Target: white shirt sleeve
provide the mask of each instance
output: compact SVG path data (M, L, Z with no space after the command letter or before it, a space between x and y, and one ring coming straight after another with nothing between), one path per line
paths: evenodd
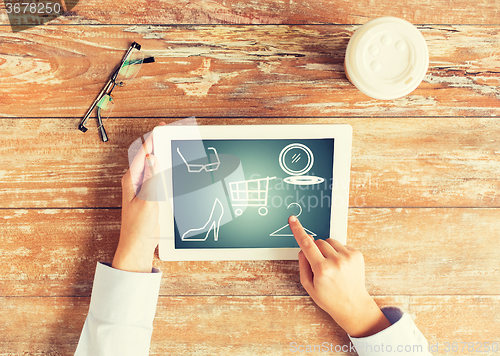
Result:
M89 311L76 349L75 356L106 356L110 355L129 356L137 356L148 355L153 327L153 321L156 310L162 273L153 267L152 273L137 273L124 271L112 268L109 264L97 263Z
M429 356L430 354L427 341L423 335L418 329L409 314L403 312L401 309L393 307L387 307L381 309L384 314L391 324L391 326L371 336L362 338L356 338L349 336L359 356L363 356L402 355Z

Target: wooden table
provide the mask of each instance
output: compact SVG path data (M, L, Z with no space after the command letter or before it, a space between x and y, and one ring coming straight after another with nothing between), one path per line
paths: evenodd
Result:
M88 309L96 262L111 260L119 237L121 197L120 179L128 167L127 147L162 120L168 123L195 115L201 124L290 124L349 123L354 128L348 241L365 255L367 287L380 306L396 305L410 313L430 344L440 343L435 355L446 354L444 342L500 342L500 0L417 1L397 2L387 0L335 1L214 0L208 1L111 1L83 0L67 14L43 26L12 33L3 3L0 9L0 355L70 355L74 352ZM344 332L310 299L300 285L297 261L197 262L168 263L156 260L154 264L164 272L151 346L152 355L291 355L290 343L344 345L350 342ZM430 69L419 88L406 97L391 101L377 101L362 94L345 79L343 60L348 40L361 23L387 14L416 23L426 39L430 54ZM77 130L78 123L134 39L142 45L144 53L156 56L156 63L144 65L132 84L114 90L116 106L106 126L111 141L102 144L96 130L84 134ZM472 354L459 343L457 355Z

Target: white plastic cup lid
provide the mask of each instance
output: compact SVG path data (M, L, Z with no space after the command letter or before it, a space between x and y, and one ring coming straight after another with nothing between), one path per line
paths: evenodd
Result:
M399 98L411 93L422 81L428 69L429 57L427 45L423 36L417 28L407 21L393 17L381 17L367 23L355 31L348 44L345 59L345 68L348 78L361 92L375 99L388 100Z

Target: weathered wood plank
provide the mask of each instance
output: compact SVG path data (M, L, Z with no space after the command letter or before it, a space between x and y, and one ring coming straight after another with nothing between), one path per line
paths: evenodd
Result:
M20 296L31 295L46 296L69 295L87 295L92 286L93 277L96 261L111 262L118 243L121 210L79 209L53 209L49 210L0 210L0 226L2 246L0 250L1 271L0 278L0 296Z
M96 261L111 261L118 240L120 209L84 209L120 206L120 179L127 166L127 150L131 143L158 123L160 117L204 116L203 124L351 123L354 133L350 207L349 222L348 243L362 250L366 263L367 287L380 305L398 305L410 311L431 344L440 343L437 355L446 354L444 342L500 342L500 289L498 209L500 205L499 118L500 108L500 66L498 60L500 44L500 4L498 0L478 0L471 6L466 0L396 3L384 0L349 2L322 0L311 3L230 0L203 2L146 1L105 3L87 0L51 25L12 35L3 5L0 1L0 117L0 208L0 223L0 355L72 355L86 316ZM347 336L308 298L300 285L296 261L194 262L167 263L156 260L155 264L164 272L152 346L152 355L183 354L288 355L290 342L315 345L326 341L335 345L348 344ZM430 69L421 86L411 96L385 103L365 97L346 81L342 66L345 47L357 25L386 14L418 23L428 43L431 57ZM102 144L95 132L82 134L75 127L133 39L143 44L143 51L156 57L157 63L145 65L131 86L115 89L115 118L106 124L112 141ZM162 26L168 24L294 24L335 23L343 25L285 26ZM474 24L487 26L424 25L437 23ZM447 207L434 209L408 209L404 207Z
M500 280L499 258L500 252L500 229L498 225L499 209L350 209L348 242L362 251L366 260L367 286L372 294L426 294L430 295L451 294L499 294L500 290L493 286Z
M326 342L336 344L348 344L349 340L346 335L329 316L317 307L309 297L282 297L159 297L150 355L194 355L202 353L208 355L226 354L249 355L263 354L270 355L289 354L290 342L309 343ZM0 298L0 319L5 322L1 326L0 354L19 355L69 355L74 353L83 324L88 311L89 298L13 298ZM396 305L408 309L408 297L383 297L376 300L382 305Z
M500 350L500 295L490 296L414 296L410 297L410 312L419 328L427 338L429 344L439 348L439 353L434 352L431 354L450 354L453 350L445 351L445 342L450 342L449 348L454 347L452 343L456 342L459 351L455 354L462 355L470 355L479 352L486 355L497 355ZM490 348L492 342L497 342L497 351L486 351L485 343L490 343ZM467 349L470 343L474 343L474 352ZM464 345L460 342L468 342L467 348L463 349Z
M441 0L423 3L416 0L395 3L388 0L374 0L347 1L319 0L314 2L300 1L281 1L263 0L248 2L240 0L220 0L204 1L140 0L133 3L125 1L117 3L105 3L95 0L82 1L62 18L58 19L55 23L88 24L292 24L329 23L352 24L364 23L370 19L383 16L394 16L403 18L413 23L454 24L500 24L499 0L479 0L472 4L466 0L452 2ZM0 24L8 24L4 3L0 3ZM77 1L66 1L67 5Z
M350 341L344 331L308 297L266 296L264 297L232 297L184 298L160 299L154 326L151 351L153 355L176 354L194 355L200 352L205 354L268 355L287 355L294 354L291 350L291 343L295 342L299 345L332 345L334 353L336 345L349 345ZM389 297L377 298L378 305L397 305L404 308L408 306L408 297ZM170 330L168 339L164 330ZM173 320L177 321L172 325Z
M302 345L320 345L325 342L334 346L350 344L346 334L321 310L307 297L223 297L159 297L151 346L151 355L211 355L222 354L247 355L291 355L290 342L296 342ZM0 341L0 354L17 355L73 355L88 310L89 298L0 298L0 313L2 337ZM391 305L400 307L409 312L431 345L439 344L439 351L432 355L450 355L445 350L443 342L498 342L500 326L500 298L496 296L436 296L392 297L375 297L379 306ZM460 350L456 355L471 355ZM354 355L340 351L340 355ZM490 356L495 353L483 353Z
M305 118L299 119L200 119L199 124L307 124L350 123L354 129L350 194L350 207L500 207L500 201L500 119L488 119L456 118L452 119L394 118L365 119L361 118L342 118L332 119ZM159 123L160 119L124 119L108 120L106 126L110 139L106 144L101 142L97 131L89 131L84 134L77 130L79 119L0 119L0 127L4 128L0 140L0 207L16 208L43 207L121 207L120 179L128 167L128 148L132 143Z
M155 56L157 62L143 65L137 78L130 85L116 89L113 117L264 117L301 117L334 116L338 117L439 116L500 116L500 65L497 58L500 45L500 26L426 26L421 29L429 46L430 68L422 84L410 95L394 101L378 101L361 94L345 77L343 66L345 48L356 26L117 26L92 27L72 26L43 26L29 31L14 34L0 27L0 117L82 117L122 57L129 44L134 40L142 44L144 53Z
M362 251L365 257L368 291L373 294L390 295L422 294L428 295L451 294L500 294L498 257L500 253L500 227L498 223L499 209L350 209L348 243ZM120 210L92 209L60 209L34 210L0 210L0 296L89 296L97 261L111 261L118 241L119 233ZM300 284L297 261L177 262L164 262L157 260L154 264L164 272L164 281L161 288L161 295L306 295Z

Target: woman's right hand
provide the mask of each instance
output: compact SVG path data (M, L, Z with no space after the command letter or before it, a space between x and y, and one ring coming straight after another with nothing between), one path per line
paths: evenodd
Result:
M301 249L299 256L300 280L305 289L318 306L325 310L351 337L364 337L372 335L386 328L391 325L367 291L365 285L365 277L364 260L361 252L349 246L344 245L332 238L315 240L305 232L297 217L292 216L288 219L290 227Z

